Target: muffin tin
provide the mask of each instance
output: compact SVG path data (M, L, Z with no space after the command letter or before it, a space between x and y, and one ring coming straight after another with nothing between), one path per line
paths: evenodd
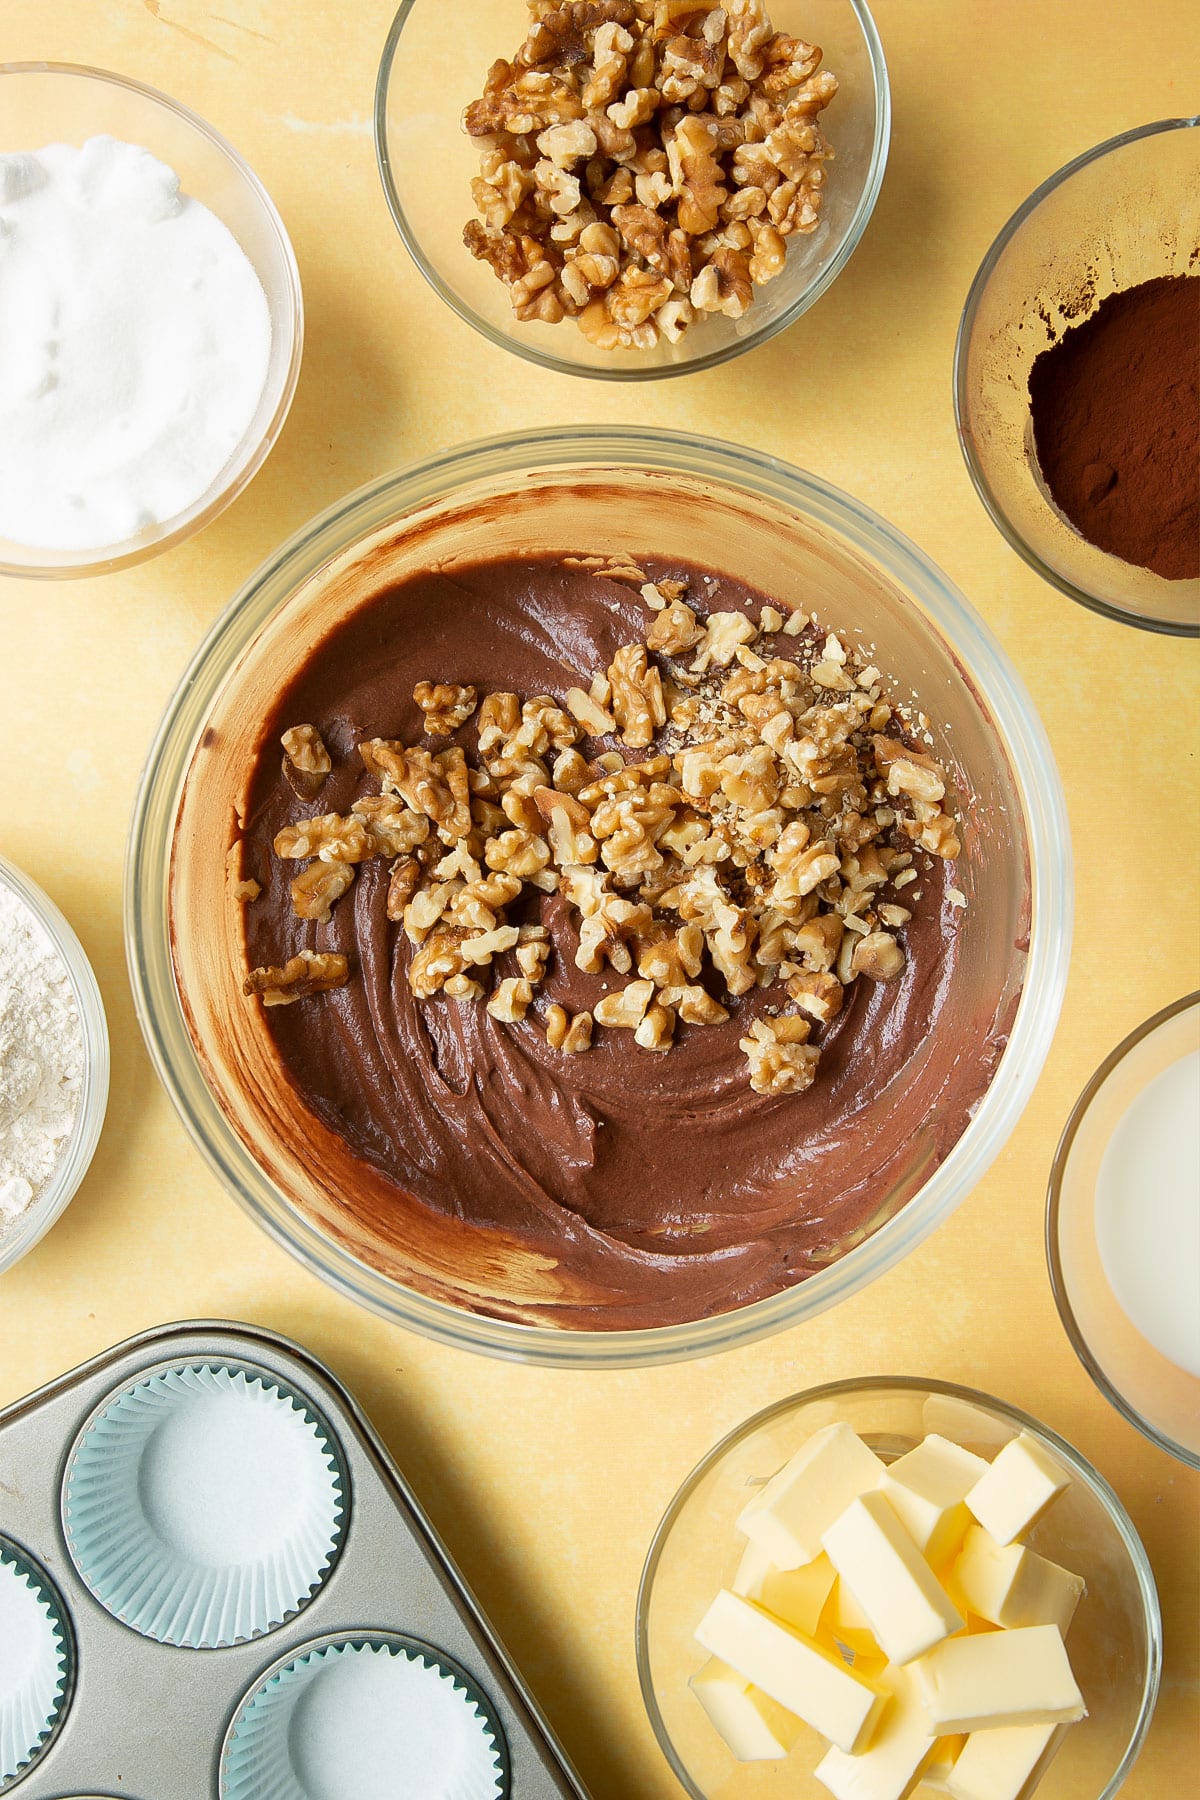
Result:
M352 1398L319 1362L272 1332L199 1320L158 1328L114 1348L0 1414L0 1795L19 1788L22 1800L111 1792L146 1800L319 1800L351 1790L358 1800L408 1793L423 1800L587 1800L586 1792L422 1510Z

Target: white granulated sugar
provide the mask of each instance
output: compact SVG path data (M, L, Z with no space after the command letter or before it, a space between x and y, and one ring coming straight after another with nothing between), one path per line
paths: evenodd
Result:
M84 1044L81 1020L66 965L40 922L17 895L0 883L0 1235L33 1205L55 1170L74 1125L79 1108L84 1062Z
M144 148L97 136L79 148L57 144L32 153L0 155L0 536L27 547L74 552L109 549L187 510L211 488L248 430L265 387L272 339L268 302L256 272L228 228L201 203L180 193L176 174Z

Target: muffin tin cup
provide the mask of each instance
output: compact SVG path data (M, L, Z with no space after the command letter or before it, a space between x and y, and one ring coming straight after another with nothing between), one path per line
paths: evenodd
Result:
M385 1448L351 1397L319 1361L275 1334L252 1326L202 1320L160 1327L118 1346L0 1412L0 1552L11 1548L33 1568L62 1628L66 1674L17 1775L0 1779L0 1796L29 1800L218 1800L229 1774L265 1800L405 1800L541 1800L587 1800L587 1795L539 1708ZM256 1559L230 1555L232 1541L256 1516L268 1537L302 1514L304 1483L286 1473L280 1511L278 1443L302 1433L302 1467L317 1455L328 1492L337 1473L337 1543L302 1611L269 1628L272 1634L197 1648L165 1641L166 1630L205 1641L261 1625L278 1607L206 1621L184 1633L177 1595L158 1609L132 1579L164 1543L204 1571ZM394 1679L401 1652L410 1682L427 1681L414 1700L426 1736L439 1714L457 1724L461 1779L440 1784L424 1772L405 1783L412 1756L393 1753L371 1785L355 1762L394 1721L395 1704L380 1709L364 1676L345 1676L365 1724L355 1723L338 1683L339 1668L379 1670ZM330 1757L290 1771L288 1744L304 1750L304 1732L316 1729L318 1751L350 1722L349 1747L334 1740ZM119 1613L99 1578L100 1561L130 1590ZM250 1504L243 1519L228 1497L248 1484ZM323 1535L303 1572L306 1580L327 1550ZM222 1755L244 1718L234 1762ZM251 1755L260 1733L272 1767ZM0 1714L3 1710L5 1643L0 1640ZM245 1430L230 1435L229 1401ZM208 1408L225 1435L207 1429ZM246 1472L270 1472L257 1487ZM346 1663L323 1653L347 1650Z
M63 1527L77 1570L99 1603L134 1631L165 1644L208 1650L262 1636L302 1610L325 1579L341 1545L348 1512L347 1483L329 1430L302 1399L252 1367L204 1363L163 1369L109 1400L85 1427L70 1457L63 1494Z
M70 1632L58 1597L46 1574L14 1544L0 1536L0 1791L4 1791L45 1749L69 1705L72 1658Z
M332 1795L352 1792L358 1800L506 1800L509 1790L507 1751L502 1731L485 1698L464 1670L427 1645L395 1634L375 1632L327 1639L273 1670L243 1704L230 1727L222 1755L220 1800L331 1800Z

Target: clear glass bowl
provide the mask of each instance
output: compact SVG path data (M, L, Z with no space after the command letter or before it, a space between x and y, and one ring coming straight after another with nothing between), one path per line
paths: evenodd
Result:
M776 1763L737 1764L688 1688L688 1679L707 1659L692 1635L712 1599L735 1572L743 1543L734 1523L752 1488L771 1475L815 1430L839 1420L849 1423L885 1461L892 1461L933 1430L988 1458L1020 1430L1032 1434L1069 1478L1070 1485L1031 1532L1028 1541L1042 1554L1085 1578L1088 1589L1069 1632L1070 1658L1090 1715L1070 1730L1037 1790L1038 1800L1112 1800L1130 1771L1147 1734L1157 1699L1162 1661L1161 1616L1151 1567L1138 1535L1115 1493L1083 1457L1049 1429L1007 1403L961 1386L910 1378L864 1378L815 1388L772 1405L734 1430L705 1457L680 1488L658 1528L645 1565L637 1604L637 1654L642 1693L659 1744L690 1800L829 1799L825 1787L806 1774L822 1753L815 1733L807 1732L791 1756Z
M208 524L242 491L265 460L284 425L296 387L302 355L303 311L299 274L288 235L272 201L252 169L210 125L170 97L119 74L76 65L41 63L0 63L0 153L38 149L50 143L81 144L94 135L107 134L149 149L179 174L183 191L203 204L227 226L256 270L269 303L272 338L268 373L259 405L238 447L210 488L182 513L102 551L68 552L38 549L0 538L0 574L49 578L96 575L139 563L178 543Z
M819 46L841 86L825 117L833 150L821 223L813 234L792 238L785 271L763 289L741 321L710 318L688 330L678 345L662 343L651 351L604 351L589 343L573 322L522 324L513 317L507 288L463 247L462 230L475 213L469 182L479 174L479 144L461 129L463 109L480 93L492 62L513 56L528 30L524 0L474 0L469 15L447 30L445 0L403 0L388 33L375 92L375 142L384 191L400 236L421 273L454 311L493 343L555 371L617 381L649 380L716 366L783 331L822 295L847 263L867 227L882 182L890 136L891 103L882 45L865 0L770 0L774 25Z
M1059 1144L1050 1176L1046 1230L1047 1252L1052 1286L1063 1326L1081 1362L1105 1398L1151 1441L1189 1466L1200 1469L1200 1379L1175 1364L1139 1332L1124 1311L1108 1280L1097 1239L1095 1199L1098 1173L1116 1125L1143 1090L1179 1058L1200 1048L1200 994L1192 994L1171 1004L1139 1026L1101 1064L1076 1103Z
M352 495L283 547L251 580L214 627L179 686L151 750L134 813L126 873L126 941L135 1000L152 1058L187 1126L218 1175L269 1232L337 1287L393 1319L446 1341L496 1355L587 1367L640 1364L708 1353L810 1318L891 1267L967 1196L1008 1137L1035 1083L1053 1034L1067 973L1072 895L1068 826L1059 779L1039 721L1007 658L977 615L923 554L864 506L812 477L750 450L656 430L589 428L503 438L440 455ZM476 1292L463 1272L463 1226L447 1220L439 1257L417 1262L388 1189L389 1233L367 1223L321 1168L342 1146L312 1141L315 1120L283 1077L259 1012L241 997L242 919L226 887L225 850L257 749L259 723L298 662L347 611L408 571L505 555L562 554L585 546L706 562L820 616L864 644L901 691L916 690L960 791L972 795L965 849L955 873L970 902L962 917L958 973L938 1028L996 1066L968 1129L938 1165L935 1118L914 1123L906 1160L869 1236L798 1286L731 1313L656 1329L617 1331L555 1327L573 1299L569 1269L519 1270L510 1291Z
M97 979L75 932L47 895L13 864L0 855L0 882L30 909L47 934L67 968L82 1027L84 1043L84 1072L76 1122L50 1179L27 1210L7 1229L0 1227L0 1273L16 1264L39 1242L65 1210L86 1175L98 1143L106 1111L109 1087L110 1055L106 1018Z
M1086 152L1046 180L1006 223L988 252L968 294L957 337L954 377L956 415L961 450L980 498L1009 545L1047 581L1079 603L1107 617L1154 631L1187 635L1200 634L1200 580L1169 580L1090 545L1050 500L1036 461L1029 404L1029 374L1034 358L1111 294L1159 276L1193 274L1195 248L1200 238L1200 119L1163 120L1120 135Z

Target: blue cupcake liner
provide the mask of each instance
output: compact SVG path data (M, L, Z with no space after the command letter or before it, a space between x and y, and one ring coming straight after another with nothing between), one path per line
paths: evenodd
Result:
M0 1538L0 1793L40 1754L65 1713L68 1706L72 1664L71 1640L63 1609L49 1578L14 1545Z
M103 1608L133 1630L160 1643L196 1649L219 1648L262 1636L296 1616L327 1580L346 1534L349 1482L332 1433L308 1403L261 1370L224 1363L197 1363L160 1370L111 1398L85 1427L69 1459L61 1506L68 1549L82 1579Z
M355 1800L505 1800L509 1792L509 1762L503 1731L488 1701L466 1672L441 1653L418 1641L389 1633L363 1633L322 1640L270 1674L242 1703L227 1736L221 1763L220 1800L331 1800L334 1795L353 1795Z

